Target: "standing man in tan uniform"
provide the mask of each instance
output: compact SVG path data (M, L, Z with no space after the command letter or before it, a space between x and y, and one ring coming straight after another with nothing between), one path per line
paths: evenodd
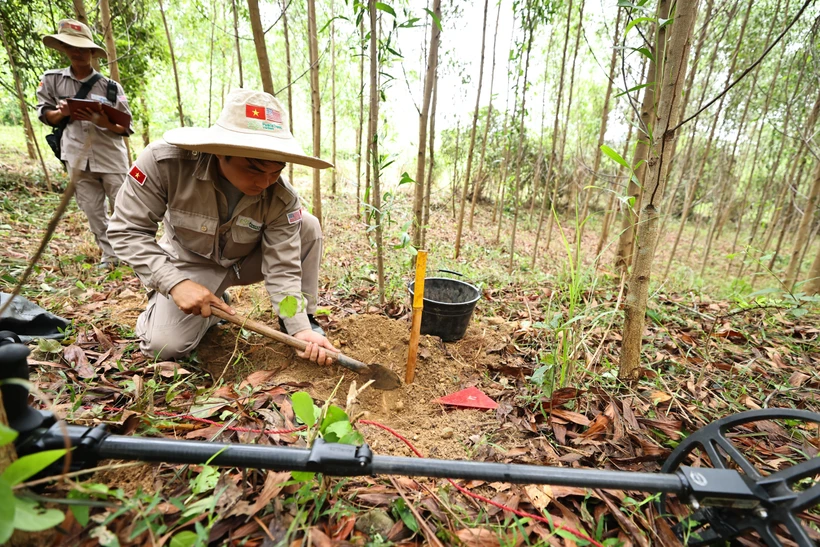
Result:
M195 349L205 334L219 319L211 314L211 306L235 313L221 297L228 287L263 281L284 330L309 345L299 356L323 364L331 363L324 349L334 349L314 319L323 236L317 218L302 210L298 195L282 175L287 161L320 169L333 166L328 162L305 154L287 127L287 116L279 101L269 94L240 89L230 92L217 123L209 128L179 128L166 132L162 141L152 143L139 156L120 191L107 234L118 257L130 264L150 291L147 309L137 318L136 330L142 351L149 356L164 359L183 357ZM158 243L156 237L159 222L164 222L164 234ZM289 306L297 311L294 316L285 309Z
M91 66L92 57L106 57L106 51L94 43L89 28L78 21L65 19L58 23L58 34L43 36L43 42L46 46L62 52L70 59L70 67L46 71L42 78L37 92L39 120L47 125L57 126L69 119L60 141L60 157L71 176L75 177L77 203L88 219L90 228L102 253L100 267L107 268L115 266L117 261L106 234L108 219L105 204L106 195L112 204L126 174L129 163L123 138L133 133L133 128L112 123L105 113L88 110L80 110L71 115L66 99L74 98L85 82L93 81L86 98L107 104L130 115L127 99L120 84L103 76Z

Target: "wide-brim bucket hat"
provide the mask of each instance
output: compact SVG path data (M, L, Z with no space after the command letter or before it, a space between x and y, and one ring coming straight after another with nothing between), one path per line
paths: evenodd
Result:
M93 41L92 34L88 26L75 20L67 19L59 21L57 34L43 36L42 41L48 47L63 52L65 51L64 44L78 48L91 49L93 57L98 57L107 58L107 54L105 49L99 46Z
M241 157L298 164L320 169L333 167L332 163L306 154L290 131L287 122L286 112L279 101L271 95L267 93L242 89L237 89L230 92L225 100L225 105L216 123L209 128L186 127L173 129L166 132L163 137L166 142L184 149L220 155Z

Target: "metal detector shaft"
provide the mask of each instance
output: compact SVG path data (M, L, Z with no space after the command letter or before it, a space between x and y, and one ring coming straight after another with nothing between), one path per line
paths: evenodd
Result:
M679 474L666 474L552 467L373 455L368 446L359 447L343 444L327 443L318 438L311 450L285 447L148 438L114 435L95 435L94 447L83 441L91 430L80 426L61 426L57 424L42 439L50 438L48 449L66 446L64 432L70 438L72 446L86 446L93 451L97 459L113 459L184 464L198 464L209 463L217 466L315 472L336 476L395 475L493 481L515 483L540 484L681 494L687 491L684 479Z

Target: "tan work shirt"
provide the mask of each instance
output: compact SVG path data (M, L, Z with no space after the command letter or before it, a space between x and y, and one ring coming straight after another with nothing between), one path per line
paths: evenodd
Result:
M129 165L123 136L97 126L93 122L76 120L70 122L63 133L61 144L61 160L67 162L71 168L98 173L126 173ZM64 69L49 70L42 77L37 93L38 101L37 110L39 119L46 125L50 125L45 116L47 111L58 109L59 100L72 98L76 95L85 80L76 79L70 66ZM114 105L107 100L107 87L109 79L103 76L91 88L85 99L100 101L126 113L131 114L123 88L117 82L117 96ZM83 155L82 150L88 132L94 132L92 145ZM128 126L126 136L134 133L133 128ZM92 69L91 77L98 72Z
M175 285L191 277L188 272L196 272L197 279L214 279L217 287L231 268L241 278L241 261L261 245L263 253L262 274L275 311L286 296L294 296L300 303L300 311L292 318L282 318L289 332L294 333L310 328L301 291L300 201L296 192L284 177L257 196L243 195L227 222L220 221L220 211L227 211L226 196L219 189L218 159L211 154L188 151L159 140L151 144L142 152L126 178L116 199L115 210L109 222L108 237L117 256L131 265L146 286L166 296ZM158 243L155 236L161 221L166 231Z

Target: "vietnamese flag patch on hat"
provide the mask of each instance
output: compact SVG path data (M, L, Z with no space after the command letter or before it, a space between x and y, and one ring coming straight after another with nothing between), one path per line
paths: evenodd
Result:
M246 118L259 119L264 120L266 117L266 111L265 107L257 106L259 105L246 104Z
M130 171L129 176L135 180L141 187L148 178L135 164Z

